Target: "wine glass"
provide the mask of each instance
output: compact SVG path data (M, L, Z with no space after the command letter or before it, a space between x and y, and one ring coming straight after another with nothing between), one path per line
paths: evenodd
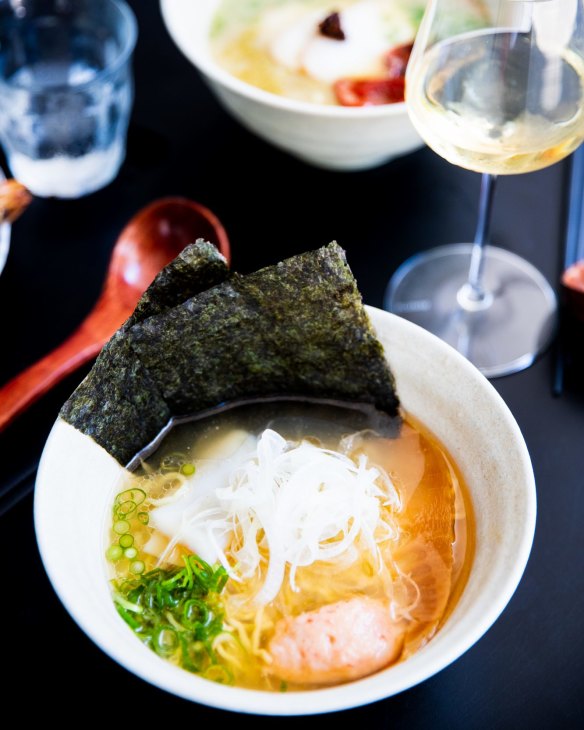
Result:
M481 0L430 0L419 30L406 75L406 99L413 124L430 147L452 164L483 173L475 243L450 244L416 255L399 267L390 281L385 298L385 308L414 321L456 347L487 376L493 377L518 371L530 365L538 353L547 346L554 332L557 306L554 292L539 271L517 254L487 244L494 183L497 175L530 172L550 165L572 153L584 138L584 0Z

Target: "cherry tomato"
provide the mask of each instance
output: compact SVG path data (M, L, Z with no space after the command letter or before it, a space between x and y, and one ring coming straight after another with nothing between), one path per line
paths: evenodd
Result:
M404 78L406 70L413 46L413 43L409 43L393 47L385 56L384 61L388 71L389 78Z
M358 106L390 104L404 101L405 89L405 74L413 43L396 46L388 51L384 58L384 62L387 69L387 76L380 78L350 79L350 78L341 79L334 84L334 91L339 103L344 106Z
M334 92L340 104L344 106L354 106L381 105L404 101L405 83L404 78L382 78L380 79L341 79L334 84Z

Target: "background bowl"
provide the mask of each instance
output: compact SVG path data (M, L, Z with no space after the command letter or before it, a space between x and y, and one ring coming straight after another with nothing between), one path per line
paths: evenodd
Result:
M286 715L309 714L340 710L379 700L416 685L447 666L472 646L494 622L514 592L526 565L533 538L536 508L535 485L529 456L517 423L495 389L467 360L445 343L414 324L383 311L367 307L395 375L404 408L421 421L443 442L460 468L468 484L476 518L476 552L467 585L449 618L434 638L410 658L369 677L336 687L293 693L273 693L241 689L213 683L171 665L142 645L115 611L109 590L104 554L112 501L124 470L95 442L58 419L46 443L38 473L35 496L35 525L41 556L54 588L77 624L113 659L147 681L184 698L228 710L262 714Z
M0 273L1 273L5 265L9 250L11 233L11 227L9 223L0 223ZM0 182L6 179L1 169L0 168Z
M162 14L170 34L180 49L199 71L226 109L247 128L278 147L314 165L336 170L355 170L369 168L419 148L423 143L409 119L405 103L355 108L328 106L297 101L269 93L237 79L218 65L211 56L209 48L209 28L220 0L161 0Z

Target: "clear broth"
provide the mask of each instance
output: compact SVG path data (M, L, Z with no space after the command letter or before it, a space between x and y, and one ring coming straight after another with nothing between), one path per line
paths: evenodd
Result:
M185 481L180 475L181 467L211 457L219 439L239 428L256 435L269 427L289 440L316 439L323 447L335 449L342 437L355 432L372 431L379 435L358 443L351 457L364 450L370 462L386 470L399 494L403 507L396 516L400 538L382 549L386 570L380 575L373 556L365 551L352 565L318 562L297 571L298 592L292 590L287 580L275 600L260 609L250 598L257 587L228 581L222 595L228 632L217 644L217 653L236 686L281 692L284 684L270 671L267 647L277 620L360 595L382 600L387 598L387 580L390 575L393 600L403 608L397 619L405 641L398 661L403 661L431 639L452 610L466 583L474 554L475 532L470 498L466 484L451 457L435 437L419 422L406 415L396 438L396 423L372 410L357 410L339 406L283 401L242 406L173 428L149 460L119 488L140 488L148 494L142 510L148 512L148 499L170 495ZM158 543L158 555L168 546L168 539L148 525L133 521L132 530L137 557L149 571L157 566L158 556L147 552L144 546ZM110 564L113 578L118 581L131 579L131 560L124 557ZM181 566L189 550L177 544L161 567ZM288 690L312 689L314 684L285 685ZM114 545L120 536L111 529L110 542ZM179 656L170 659L180 665Z

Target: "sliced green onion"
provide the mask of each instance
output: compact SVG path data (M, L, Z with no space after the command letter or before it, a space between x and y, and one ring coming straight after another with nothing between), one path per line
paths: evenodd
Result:
M163 656L167 656L173 654L179 646L179 639L176 630L172 627L168 625L160 625L155 631L153 635L153 644L155 651Z
M223 684L229 684L233 682L233 675L225 666L218 664L213 664L204 672L203 676L208 679Z
M186 453L179 452L175 452L164 457L160 464L160 470L164 472L176 471L180 468L183 463L187 461L188 457Z
M120 605L116 605L116 609L118 613L130 627L134 630L141 628L141 623L134 618L127 610Z
M123 553L122 547L119 545L113 544L109 546L106 552L106 556L109 561L115 562L121 558Z
M137 509L137 503L131 500L127 500L117 505L117 509L116 516L121 519L130 515Z
M186 572L182 583L183 587L187 587L192 590L193 584L193 573L189 558L183 555L183 560L185 564L185 568Z
M120 505L128 501L131 501L135 503L135 505L140 505L144 501L146 497L146 493L144 490L133 488L124 491L118 494L115 501L116 505Z
M215 577L213 568L207 563L199 557L191 554L188 559L193 573L193 578L201 587L206 592L213 589L213 584Z
M215 570L211 587L211 589L220 594L223 590L229 578L229 576L223 565Z
M194 474L196 470L195 466L191 463L185 463L181 466L180 471L181 473L186 476L190 476Z
M113 528L114 532L120 535L127 533L130 529L130 523L126 520L119 520L114 523Z
M179 636L181 643L183 666L189 671L196 673L200 673L209 662L209 653L202 641L188 641L186 633L180 633Z
M170 610L164 611L164 616L171 626L172 626L179 632L179 636L183 632L185 627L175 618Z
M229 668L223 667L213 649L213 640L224 631L224 609L218 594L227 578L225 569L219 565L211 566L196 555L184 556L184 568L156 568L146 572L146 565L134 543L125 548L119 543L128 544L134 535L125 532L119 536L117 545L129 562L124 564L125 578L112 581L113 596L118 613L145 645L160 655L175 661L186 670L204 675L217 682L233 682Z
M212 616L207 606L203 601L196 599L190 599L185 603L183 611L183 622L188 628L195 629L201 626L205 626L210 623Z
M119 545L123 548L128 548L132 546L134 542L134 538L131 534L127 533L124 533L119 539Z
M144 512L138 512L137 517L138 521L142 523L143 525L147 525L149 521L149 517L148 513Z
M122 606L126 610L134 613L141 614L143 613L144 609L140 606L128 600L121 595L115 590L113 594L114 601L117 605Z

